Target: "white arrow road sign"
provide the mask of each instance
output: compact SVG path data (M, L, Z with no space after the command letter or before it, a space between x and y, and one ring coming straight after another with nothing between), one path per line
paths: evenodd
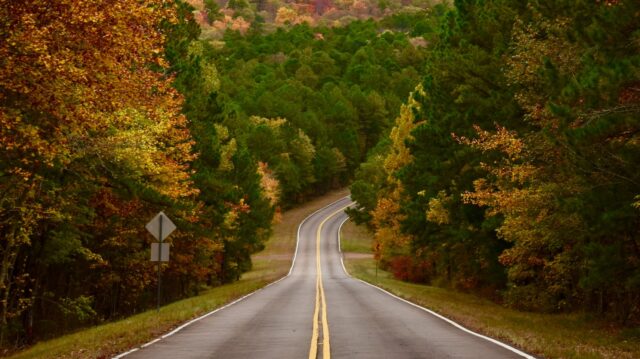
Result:
M175 224L161 211L149 222L146 224L145 228L157 239L161 242L171 234L176 228ZM162 230L160 230L160 222L162 225ZM160 238L160 234L162 234L162 238Z

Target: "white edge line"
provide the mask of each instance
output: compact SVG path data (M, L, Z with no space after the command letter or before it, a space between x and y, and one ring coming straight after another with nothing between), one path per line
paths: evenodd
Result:
M303 221L299 224L297 232L296 248L295 249L294 255L290 269L287 275L269 284L243 296L225 305L194 319L191 320L183 324L171 331L140 346L123 353L117 355L111 358L113 359L120 359L132 353L149 346L152 345L161 340L171 336L188 326L235 304L249 297L258 292L283 280L291 275L294 267L297 255L300 238L300 230L303 224L312 216L321 211L350 196L345 196L315 211L303 219Z
M351 277L352 276L348 273L344 264L344 259L343 261L344 254L342 253L341 246L341 231L344 224L350 219L348 215L340 225L338 229L338 246L340 254L340 259L343 270L345 274L349 277Z
M445 317L442 315L435 312L398 296L382 288L360 279L352 276L347 272L343 258L343 253L340 257L341 263L345 274L350 277L376 289L407 304L422 310L442 320L467 333L491 342L527 359L536 359L536 358L509 345L500 341L475 332L450 319ZM338 244L340 247L341 239L341 227L351 218L347 217L340 225L338 235Z
M141 346L140 348L143 348L151 345L161 340L161 338L156 338L156 339Z
M299 224L297 232L296 248L294 254L294 255L290 269L289 273L286 275L288 276L291 274L294 268L297 256L298 251L298 247L300 239L300 232L301 228L307 220L319 212L325 209L330 207L338 202L350 197L349 195L348 195L337 200L315 211L303 219L301 223Z

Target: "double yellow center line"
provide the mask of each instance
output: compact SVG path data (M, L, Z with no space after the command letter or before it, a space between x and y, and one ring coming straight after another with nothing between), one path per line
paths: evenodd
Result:
M322 312L321 318L322 328L322 339L323 359L330 359L330 343L329 330L327 316L327 308L326 299L323 286L322 277L321 258L320 253L321 231L323 226L329 219L348 208L350 206L345 206L326 217L319 225L316 234L316 266L317 270L316 287L316 297L314 314L313 319L313 326L311 342L309 355L309 359L317 359L319 340L319 330L320 312Z

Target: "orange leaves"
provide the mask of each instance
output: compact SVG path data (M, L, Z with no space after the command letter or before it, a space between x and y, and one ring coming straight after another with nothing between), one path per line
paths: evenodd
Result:
M222 15L222 19L213 21L211 27L223 33L227 28L244 34L248 31L252 23L241 16L236 16L235 12L231 9L228 8L221 11ZM208 25L208 21L206 19L207 15L203 13L203 20L201 24L205 29Z
M385 197L380 197L376 207L372 212L372 222L374 229L375 254L377 258L389 258L394 255L404 253L408 250L408 246L410 242L410 236L401 232L401 222L406 218L401 212L400 188L390 193Z
M251 208L248 203L246 203L244 198L241 198L239 202L237 203L226 202L225 205L229 211L224 214L223 225L224 227L231 230L236 229L239 224L240 217L242 214L246 214L250 212Z
M160 209L168 211L181 229L172 239L184 241L173 254L183 263L190 263L189 272L184 274L187 282L196 277L203 278L211 271L213 252L222 248L220 243L206 236L212 221L204 216L210 212L194 199L198 191L192 182L193 143L182 108L182 97L172 87L172 78L162 71L169 66L164 58L164 36L160 29L176 20L172 2L163 0L0 0L0 186L0 270L0 296L9 300L0 303L0 336L7 327L7 319L19 315L25 308L14 304L32 298L14 285L23 272L33 277L24 286L42 283L42 288L64 298L70 294L80 298L88 292L97 293L96 311L105 316L125 314L144 306L143 292L148 290L155 277L149 261L144 222ZM52 268L69 278L63 290L47 272ZM250 209L242 201L233 207L233 213L246 213ZM70 268L53 267L61 263L71 263ZM37 254L33 248L45 248ZM123 294L110 295L121 290Z
M481 150L484 152L497 150L507 155L510 159L514 160L520 158L522 153L525 149L524 142L520 139L515 131L510 131L504 127L496 124L496 132L492 133L481 129L478 125L474 125L473 127L476 132L478 137L473 139L469 139L463 136L459 137L452 133L452 135L459 143L468 145Z
M163 35L158 31L161 23L174 17L172 8L160 0L86 1L57 0L47 1L28 0L19 2L0 1L4 16L1 32L9 34L7 41L0 44L0 53L4 59L0 72L0 87L6 95L0 105L0 137L8 158L18 166L25 169L35 166L66 165L87 156L109 159L115 166L124 165L133 173L156 176L151 183L161 192L173 197L193 195L188 183L187 163L194 158L190 153L191 144L184 117L179 114L181 99L171 87L170 79L152 70L151 65L163 65Z
M99 211L101 217L107 218L112 216L123 217L125 218L131 216L143 208L143 203L136 199L126 201L121 199L111 191L105 188L98 191L92 199L92 207Z
M158 30L160 23L170 15L170 10L159 1L73 1L67 0L45 1L30 0L17 2L1 1L0 6L5 9L1 32L10 35L0 45L0 56L4 59L0 72L0 86L7 97L0 108L3 125L2 139L14 138L21 146L14 145L11 150L18 150L16 155L27 160L26 165L41 163L52 165L54 159L67 162L71 159L64 155L72 144L68 135L87 137L89 131L101 130L108 126L108 117L103 114L129 108L146 109L151 118L158 112L177 111L175 96L169 82L149 69L147 65L158 62L163 39ZM33 126L28 132L17 127L21 117L30 117L25 121ZM39 154L35 157L23 155L30 152Z
M472 139L453 135L458 142L479 149L483 152L497 151L504 155L501 160L490 164L481 163L482 168L491 175L491 179L481 178L474 181L474 192L464 192L462 196L464 202L488 207L487 214L491 216L501 213L505 214L524 213L530 210L531 203L526 200L533 200L538 195L526 188L519 188L527 183L535 181L540 174L540 169L530 163L525 142L519 137L515 131L510 131L503 127L496 124L496 132L483 131L479 126L473 125L479 137Z

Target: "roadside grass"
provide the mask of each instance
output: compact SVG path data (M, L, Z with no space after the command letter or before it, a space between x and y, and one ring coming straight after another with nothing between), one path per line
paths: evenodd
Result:
M372 253L372 240L371 235L364 226L356 226L350 219L342 226L341 235L341 250L345 253L361 253L368 254Z
M590 359L595 358L640 358L640 328L621 328L584 313L558 314L545 314L522 312L506 308L491 301L457 291L430 286L408 283L394 279L389 272L378 270L376 275L375 261L371 258L349 255L347 248L370 248L371 235L365 228L356 226L350 221L343 226L341 242L345 258L345 266L352 276L376 285L405 299L445 316L474 331L503 341L533 355L548 358Z
M266 244L265 250L253 256L253 269L243 275L239 281L207 290L200 295L175 302L162 307L159 313L151 310L117 321L100 325L37 344L23 351L14 354L11 358L108 358L148 342L190 320L223 306L288 274L296 244L297 228L301 221L315 210L331 203L347 195L347 190L339 190L328 194L284 213L280 221L273 228L273 234Z

